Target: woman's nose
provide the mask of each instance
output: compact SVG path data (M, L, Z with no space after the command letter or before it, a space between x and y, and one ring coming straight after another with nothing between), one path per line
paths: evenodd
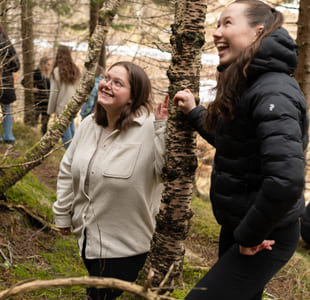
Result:
M213 36L213 38L220 37L222 34L221 28L219 27L214 31Z

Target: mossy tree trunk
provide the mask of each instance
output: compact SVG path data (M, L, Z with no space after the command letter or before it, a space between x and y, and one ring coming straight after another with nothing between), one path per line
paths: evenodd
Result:
M33 26L32 9L34 5L33 1L29 0L21 0L21 26L22 46L23 60L24 82L24 123L31 126L35 125L34 101L33 92L33 72L34 68L33 53Z
M99 11L107 0L90 0L90 14L89 33L90 37L93 33L98 21L99 15ZM106 67L106 48L105 46L106 42L105 41L103 42L100 54L98 61L98 64L103 67L104 70Z
M94 81L94 77L96 66L103 42L107 33L109 27L122 0L109 0L100 11L98 23L94 33L89 40L89 47L82 74L79 86L75 94L65 108L62 114L58 117L56 121L38 143L28 150L23 157L21 157L10 164L21 164L17 167L7 168L0 167L0 194L3 194L8 188L12 186L32 169L41 163L43 156L50 152L63 134L78 112L82 104L85 103L93 87Z
M296 78L298 81L304 94L307 101L308 105L310 104L310 0L300 0L299 15L297 25L298 25L297 38L297 43L299 47L299 58L298 67L296 71Z
M164 190L162 196L162 202L160 211L156 218L157 226L152 242L151 251L144 269L144 276L151 267L154 272L153 285L158 286L173 264L173 269L168 282L172 283L176 279L182 274L184 253L184 241L188 235L192 213L190 206L197 162L196 155L196 136L192 129L186 121L184 114L173 105L172 99L176 92L182 89L189 88L194 94L198 102L201 61L201 49L205 41L204 23L207 7L206 0L183 0L175 2L175 22L172 26L171 44L172 48L172 60L167 73L170 82L169 89L170 102L169 107L169 116L167 132L167 142L166 165L163 171L164 181Z

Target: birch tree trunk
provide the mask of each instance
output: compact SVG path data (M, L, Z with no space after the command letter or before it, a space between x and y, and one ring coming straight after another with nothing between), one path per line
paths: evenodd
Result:
M299 51L298 66L296 72L296 79L299 83L302 91L304 94L306 101L308 105L308 114L310 107L310 0L300 0L299 12L297 24L298 28L297 33L297 39L296 41L299 47ZM310 185L309 176L310 166L308 162L309 158L309 152L307 148L307 156L306 173L305 196L307 200L310 192Z
M21 166L9 168L4 168L0 165L0 194L2 194L36 166L40 164L43 159L43 156L50 152L63 134L78 112L82 104L85 103L93 87L95 70L97 61L100 54L102 44L105 39L108 29L122 0L109 0L100 11L98 23L94 33L89 40L89 48L82 73L82 77L80 81L79 86L75 94L65 108L62 114L58 117L56 121L38 143L36 144L21 157L11 164L20 164Z
M33 2L28 0L21 0L21 27L22 45L23 61L24 83L24 123L31 126L35 125L34 103L33 92L33 72L34 68L33 53L33 21L32 14Z
M90 16L89 33L90 37L92 35L97 24L99 16L99 11L103 5L103 3L107 0L90 0ZM106 41L103 42L100 54L98 61L98 64L103 67L104 70L106 67L106 46L105 48Z
M167 132L167 141L166 164L163 171L164 181L164 190L162 196L162 202L160 211L156 218L157 226L152 242L151 251L144 269L144 276L151 267L154 272L153 285L158 286L167 273L171 266L173 266L169 280L171 284L183 271L184 241L188 235L192 213L190 206L197 162L196 155L196 135L186 121L184 114L174 106L171 100L177 91L188 88L193 92L198 102L201 61L201 49L205 41L204 23L207 7L206 0L183 0L175 2L175 22L172 26L171 44L172 48L172 60L167 73L170 82L169 89L170 102L169 107L169 116Z
M310 0L300 0L299 15L297 25L298 25L297 38L297 43L299 47L299 58L298 67L296 71L296 77L305 96L308 106L310 103Z

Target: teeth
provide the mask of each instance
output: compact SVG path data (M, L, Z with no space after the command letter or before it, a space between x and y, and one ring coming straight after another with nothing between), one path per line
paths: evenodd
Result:
M216 43L216 47L219 48L225 48L229 46L225 43Z

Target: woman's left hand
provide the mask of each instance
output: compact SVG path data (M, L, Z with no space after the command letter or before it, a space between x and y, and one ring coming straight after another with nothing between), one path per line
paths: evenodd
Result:
M159 103L155 112L155 120L168 120L168 105L169 95L167 94L164 99L163 103Z
M239 247L240 249L240 254L245 255L251 256L254 255L259 252L265 249L268 250L272 250L272 248L271 246L275 244L275 241L273 240L264 240L262 243L256 246L252 247L245 247L240 245Z

